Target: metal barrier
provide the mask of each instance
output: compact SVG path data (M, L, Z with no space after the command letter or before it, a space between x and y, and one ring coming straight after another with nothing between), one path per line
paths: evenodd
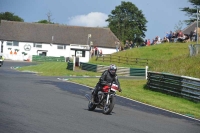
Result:
M196 102L200 102L200 79L184 76L173 75L171 74L154 72L148 71L147 80L147 86L149 89L163 92L169 94L182 97Z
M132 68L118 67L117 74L121 76L145 76L146 74L147 69L143 68ZM102 72L108 69L110 67L108 66L101 65L97 65L86 63L82 63L81 61L80 65L82 70L97 72L101 73Z
M130 68L130 76L145 76L146 69L140 68Z
M97 72L97 65L86 63L81 62L80 65L82 70L90 71Z
M68 62L67 65L67 69L70 70L74 70L74 63L70 62Z

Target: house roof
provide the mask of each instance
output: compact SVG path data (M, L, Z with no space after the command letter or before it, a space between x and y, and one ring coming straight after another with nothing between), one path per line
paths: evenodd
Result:
M75 44L86 45L88 40L88 34L91 34L91 38L89 40L93 42L93 46L105 47L110 48L114 48L115 46L115 41L119 40L109 28L89 27L74 26L70 26L54 24L29 23L23 22L9 21L1 20L0 31L0 40L4 40L17 41L25 42L44 43L67 44ZM53 41L52 43L52 39L53 37Z
M197 22L196 21L192 23L184 29L181 31L185 34L188 34L189 35L191 31L194 31L197 26ZM199 27L199 26L198 25L198 27Z

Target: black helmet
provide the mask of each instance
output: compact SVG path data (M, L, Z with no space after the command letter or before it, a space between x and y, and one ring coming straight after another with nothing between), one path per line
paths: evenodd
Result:
M117 67L113 64L111 65L110 66L108 70L111 75L115 75L117 70Z

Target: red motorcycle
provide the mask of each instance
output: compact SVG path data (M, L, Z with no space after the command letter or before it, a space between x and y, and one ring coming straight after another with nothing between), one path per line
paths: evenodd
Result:
M99 91L98 90L97 99L94 103L94 98L92 94L93 94L93 90L90 97L89 94L86 94L85 96L89 101L88 105L88 109L89 111L93 111L96 107L102 109L103 109L103 113L106 114L110 114L114 107L115 103L115 97L116 91L119 91L118 85L117 85L113 83L111 86L105 85L102 90L103 91Z

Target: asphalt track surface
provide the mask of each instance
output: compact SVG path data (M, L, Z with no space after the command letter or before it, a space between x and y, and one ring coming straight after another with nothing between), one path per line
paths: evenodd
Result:
M117 96L116 99L116 104L111 115L104 115L100 109L96 109L95 111L88 111L87 106L88 102L84 95L91 92L90 88L80 85L60 80L58 78L62 79L64 77L51 77L39 76L36 74L25 72L18 72L10 67L30 65L33 63L27 62L23 62L5 61L4 64L0 69L0 133L105 133L178 133L200 133L200 121L195 119L159 109Z

